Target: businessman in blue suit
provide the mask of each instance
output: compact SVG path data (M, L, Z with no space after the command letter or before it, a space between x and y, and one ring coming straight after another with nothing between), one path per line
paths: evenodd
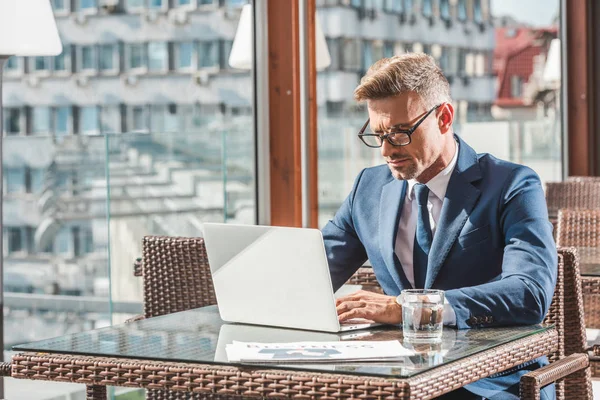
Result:
M379 149L387 165L363 169L358 176L348 197L323 231L333 285L336 291L368 258L385 295L361 291L338 300L338 313L340 320L360 317L386 323L401 324L402 312L396 298L404 288L432 288L445 290L444 324L460 329L541 323L551 303L557 275L557 256L540 179L530 168L498 159L489 154L478 154L453 132L454 113L448 81L430 56L423 54L405 54L377 61L362 79L354 94L357 101L366 101L369 118L358 134L365 145ZM548 363L544 357L443 396L444 399L518 399L519 376ZM555 399L554 388L552 384L543 390L542 399Z

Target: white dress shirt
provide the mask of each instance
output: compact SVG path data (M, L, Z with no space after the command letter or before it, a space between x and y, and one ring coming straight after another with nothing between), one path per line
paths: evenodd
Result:
M395 244L395 252L402 266L404 272L410 284L414 287L413 253L418 211L418 207L413 188L417 182L415 179L407 180L408 185L400 219ZM433 235L435 238L436 227L439 219L449 180L456 164L458 155L458 144L456 141L455 153L450 163L437 175L425 184L429 189L428 203L429 219ZM443 315L444 325L455 325L456 319L455 312L446 300Z

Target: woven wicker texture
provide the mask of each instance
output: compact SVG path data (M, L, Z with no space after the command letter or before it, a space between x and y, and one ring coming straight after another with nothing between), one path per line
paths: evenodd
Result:
M554 218L558 213L558 209L596 209L600 208L600 181L592 181L587 180L583 181L548 182L546 182L546 197L549 215Z
M570 246L579 247L579 253L581 260L584 264L600 264L600 210L577 210L561 209L558 214L557 243L560 246ZM586 323L588 328L600 328L600 277L584 276L582 279L582 285L584 297L584 304Z
M342 399L397 399L401 400L418 399L427 400L472 382L556 350L557 337L555 329L504 344L463 359L436 368L407 380L369 376L353 376L329 373L261 369L257 367L238 368L199 364L156 362L152 361L70 355L56 355L45 353L24 353L13 356L13 378L83 383L91 386L110 385L115 386L159 388L182 392L192 392L202 396L216 395L221 396L266 397L325 400ZM104 400L104 397L88 397L88 400Z

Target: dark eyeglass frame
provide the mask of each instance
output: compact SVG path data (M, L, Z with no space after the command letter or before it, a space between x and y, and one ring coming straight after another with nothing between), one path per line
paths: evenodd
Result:
M424 122L431 113L439 108L444 103L440 103L432 108L421 118L411 127L407 129L398 128L394 129L388 133L382 134L381 135L375 134L364 133L370 122L370 117L366 122L361 129L358 134L358 136L365 145L372 148L379 148L383 146L383 141L387 140L391 145L399 147L409 145L412 141L412 135L417 128ZM408 142L404 144L396 144L391 141L390 138L397 134L405 134L408 138ZM379 138L380 142L378 146L371 145L366 142L365 137L375 137Z

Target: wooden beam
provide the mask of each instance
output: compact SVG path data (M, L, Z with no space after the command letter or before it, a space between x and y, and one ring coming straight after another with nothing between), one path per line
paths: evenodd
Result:
M568 174L582 176L594 175L595 153L595 141L591 123L592 113L592 56L590 42L590 25L591 20L590 9L590 2L596 0L569 0L564 2L564 8L566 25L561 28L566 30L567 54L567 73L562 75L567 84L567 103L563 112L568 112L568 124L567 128L568 138Z
M308 41L308 51L309 55L308 59L309 67L308 101L309 115L310 120L308 141L310 150L309 159L309 186L310 218L309 222L311 228L319 228L318 223L318 216L319 212L318 201L318 127L317 81L316 60L316 37L315 33L316 19L316 0L307 0L308 6L308 30L309 34Z
M271 204L271 226L302 226L300 136L299 47L298 24L298 0L268 1L268 44L269 74L269 128Z

